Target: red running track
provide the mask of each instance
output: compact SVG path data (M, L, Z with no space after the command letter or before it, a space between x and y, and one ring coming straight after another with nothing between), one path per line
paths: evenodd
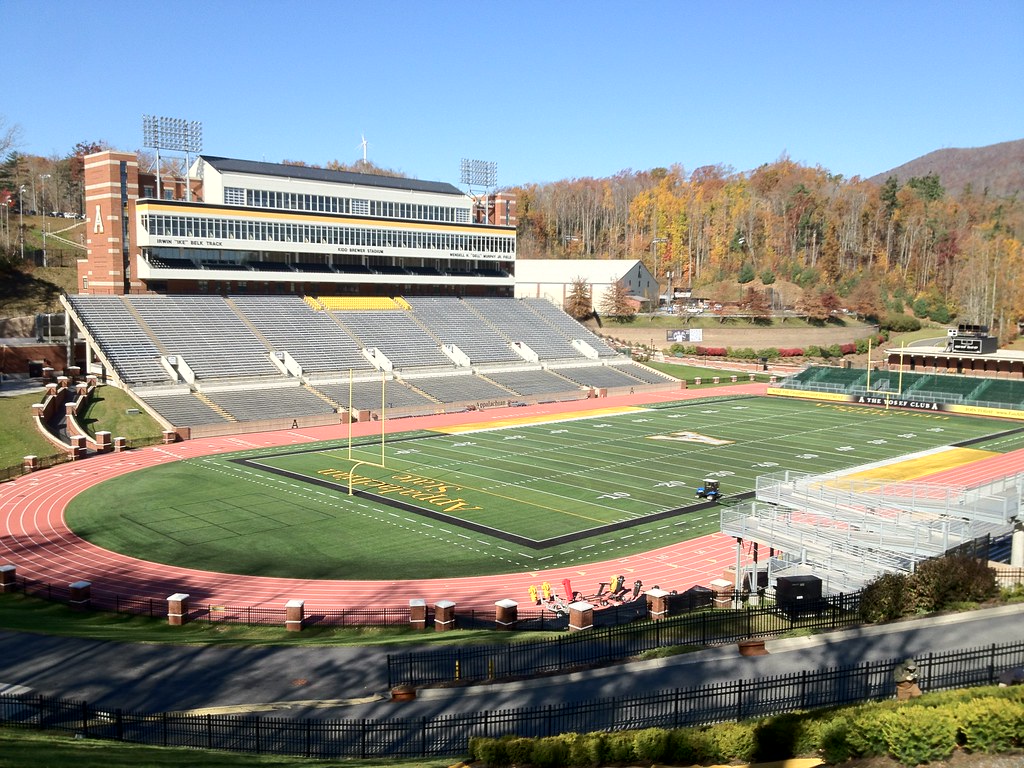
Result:
M560 592L562 579L571 578L575 588L586 593L615 574L624 574L628 586L639 578L648 589L654 585L681 591L721 576L736 560L736 543L730 536L716 534L643 553L575 567L478 577L392 581L307 580L260 577L204 571L152 563L105 550L77 537L64 523L63 512L70 499L88 487L129 472L181 459L255 448L266 448L347 437L348 426L334 426L203 439L90 458L44 470L0 486L0 562L16 565L19 577L62 586L80 580L91 581L93 604L112 607L115 596L161 600L174 593L185 592L198 604L280 607L289 599L304 599L308 610L405 608L412 597L427 601L452 600L460 609L491 609L497 600L510 598L526 604L529 586L548 581ZM414 418L384 424L389 433L536 415L554 418L580 410L705 397L708 391L674 391L520 408ZM1024 470L1024 449L978 461L917 480L969 485ZM767 385L753 383L716 390L716 394L763 394ZM377 434L379 423L353 425L353 435Z
M298 444L348 437L348 425L208 438L94 457L34 473L0 486L0 562L16 565L18 577L62 586L81 580L91 581L91 601L98 606L113 606L115 596L161 600L174 593L187 593L195 603L236 607L247 606L282 607L289 599L305 599L307 610L406 608L411 598L423 599L429 605L449 599L462 609L492 609L497 600L509 598L526 603L530 586L549 581L560 593L562 580L569 577L578 591L589 592L614 574L624 574L628 586L639 578L648 587L683 590L721 576L736 560L736 544L733 538L716 534L648 552L575 567L478 577L392 581L309 580L261 577L203 571L148 562L102 549L72 533L64 521L64 510L71 499L83 490L113 477L171 461L240 450ZM706 397L707 390L674 390L595 400L414 418L384 423L388 433L533 416L554 418L582 410ZM763 394L767 385L751 383L716 390L714 394ZM380 423L353 424L354 436L378 434Z

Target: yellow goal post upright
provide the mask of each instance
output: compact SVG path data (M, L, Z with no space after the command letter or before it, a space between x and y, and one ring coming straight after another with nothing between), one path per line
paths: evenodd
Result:
M348 496L353 495L353 479L355 470L360 466L364 465L385 468L385 433L386 411L386 372L381 370L381 408L379 421L381 425L380 436L380 463L376 464L365 460L354 460L352 452L353 444L353 416L354 410L353 405L354 377L353 370L350 368L349 375L348 431L348 460L354 463L348 474Z

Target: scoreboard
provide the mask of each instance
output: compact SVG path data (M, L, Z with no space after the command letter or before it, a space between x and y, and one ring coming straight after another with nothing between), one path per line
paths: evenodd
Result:
M951 338L951 351L956 352L979 354L985 354L997 351L998 345L998 341L996 337L984 336L966 336L958 335Z

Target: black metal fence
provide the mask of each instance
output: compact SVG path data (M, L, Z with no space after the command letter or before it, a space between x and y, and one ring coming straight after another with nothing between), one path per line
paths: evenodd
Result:
M551 640L522 642L500 645L448 647L387 656L389 685L401 684L423 685L529 676L621 660L649 650L674 645L706 646L756 637L770 637L802 628L813 630L837 629L862 624L859 613L860 593L849 595L837 595L802 605L799 612L780 610L774 607L753 607L736 610L713 609L658 621L611 626L565 635Z
M890 659L813 671L688 688L678 688L635 697L609 698L578 703L418 718L329 720L176 714L149 714L99 709L86 703L38 696L0 696L0 722L8 726L74 732L86 737L153 745L187 747L317 758L435 757L465 754L471 737L511 735L542 737L562 733L698 726L816 708L890 698L894 693L893 670L903 659ZM1024 640L1013 643L918 656L919 685L925 692L995 684L1003 671L1024 665Z

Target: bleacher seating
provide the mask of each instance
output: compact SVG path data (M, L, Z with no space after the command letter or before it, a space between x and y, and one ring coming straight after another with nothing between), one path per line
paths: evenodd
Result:
M663 384L675 378L633 362L621 363L611 367L639 380L642 384Z
M383 381L379 380L369 380L353 381L351 387L348 382L329 384L317 384L315 388L327 396L341 408L347 409L351 400L352 407L357 410L380 410L383 404L386 409L399 408L422 408L434 406L435 402L403 382L390 379Z
M957 401L968 399L972 392L979 387L980 382L976 379L953 375L932 375L925 377L915 383L910 390L919 395L932 395L941 400L947 400L951 398Z
M331 273L334 271L330 265L304 262L297 262L293 265L297 271L311 273Z
M385 408L409 412L432 412L448 404L514 401L523 398L576 399L586 387L612 388L667 381L623 358L615 365L596 365L572 346L571 339L583 338L605 358L601 343L557 308L515 299L434 297L406 299L373 297L236 295L228 298L205 295L134 295L126 296L71 296L70 306L126 384L168 384L175 378L161 362L161 357L177 356L196 376L196 392L139 391L139 395L171 424L183 427L329 414L350 404L346 373L354 374L351 396L356 410L380 410L382 384L365 352L377 348L395 367L383 385ZM515 342L526 344L545 360L564 368L542 370L512 349ZM452 344L469 358L471 370L459 367L442 350ZM275 363L274 354L284 363L293 359L302 370Z
M145 402L171 424L180 427L189 427L229 421L197 397L193 392L176 394L162 394L145 396Z
M389 297L359 296L348 297L342 296L317 296L316 301L325 309L331 311L373 311L409 309L408 304L402 299L397 299Z
M497 384L475 375L457 375L414 379L409 381L410 385L415 387L440 403L450 403L504 400L510 399L514 395Z
M838 367L823 367L818 369L818 373L813 380L818 384L833 385L829 388L839 389L844 391L848 388L857 384L862 380L866 378L866 372L860 369L849 369Z
M555 370L558 374L582 386L591 387L600 389L637 386L643 382L614 366L593 365L589 366L560 368Z
M150 265L155 268L170 269L198 269L199 267L191 259L151 255L149 259Z
M599 337L584 326L572 319L569 315L546 299L534 298L527 298L523 300L526 306L535 313L550 326L570 339L579 339L584 341L596 350L601 357L615 357L618 353Z
M269 351L222 298L203 296L144 296L126 296L126 300L145 321L158 341L170 355L180 355L200 380L246 376L279 376L281 372L269 361Z
M525 344L537 354L540 360L581 359L582 355L572 346L570 339L543 321L537 313L530 310L525 301L496 298L467 297L464 301L479 316L481 323L486 323L513 342L521 342Z
M261 388L253 387L242 390L234 390L208 393L209 400L239 421L253 421L327 414L335 413L335 409L330 404L313 393L299 386Z
M169 373L160 363L161 352L144 329L130 313L119 296L107 296L73 295L68 297L72 307L113 367L118 378L130 384L166 382L171 379Z
M522 358L512 350L509 341L491 327L480 322L479 315L470 310L463 300L453 297L411 297L407 299L417 319L442 343L453 344L468 356L473 365L500 362L522 362Z
M973 400L992 403L1001 406L1006 406L1014 408L1024 408L1024 381L1020 380L994 379L987 379L982 381L978 390L974 394Z
M286 263L273 261L252 261L248 263L248 267L254 271L277 272L289 272L293 271L292 267Z
M486 377L507 389L511 390L524 397L533 397L570 392L580 389L579 385L547 370L532 369L528 370L516 370L487 373Z
M288 352L302 368L304 374L334 372L375 370L372 365L362 354L359 345L327 313L315 311L308 302L296 296L237 296L230 300L235 306L271 344L275 352Z
M421 367L440 368L452 368L455 364L441 352L439 342L428 334L406 311L357 311L333 312L334 317L365 347L379 349L395 367L400 369Z

